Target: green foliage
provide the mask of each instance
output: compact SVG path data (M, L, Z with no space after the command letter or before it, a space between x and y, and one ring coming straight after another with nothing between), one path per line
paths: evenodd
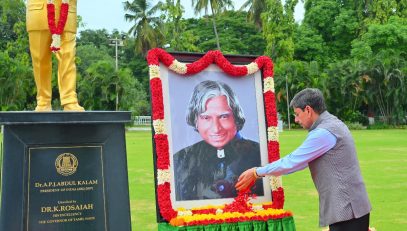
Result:
M305 11L304 19L304 23L308 24L311 27L317 30L321 35L325 41L332 41L333 37L333 30L335 19L340 13L340 6L338 1L332 0L307 0L304 5Z
M161 9L163 13L161 16L162 20L166 23L162 26L162 30L165 38L166 46L168 43L170 47L169 50L174 51L197 51L197 48L193 44L198 38L191 33L185 31L186 27L185 20L181 19L184 12L184 8L180 5L180 0L167 0L162 4Z
M220 31L219 35L220 43L222 46L222 52L226 54L243 54L262 55L265 47L265 42L260 32L257 31L252 23L246 21L246 12L227 11L220 14L218 18L217 25ZM183 24L185 22L186 28L183 36L190 36L192 43L184 43L184 50L177 50L179 51L191 51L207 52L205 51L216 49L216 41L212 34L213 29L207 18L181 20ZM167 35L167 40L172 39L171 35ZM176 50L176 49L169 48L168 50Z
M321 89L325 94L327 76L322 71L319 64L315 61L310 62L296 61L296 60L291 62L277 63L274 68L275 72L274 76L278 111L282 114L282 118L287 118L287 97L286 80L287 82L288 90L288 94L289 100L298 92L303 89L308 87L317 88Z
M108 48L104 46L98 49L98 48L93 45L88 44L90 45L87 45L77 46L76 53L76 61L77 69L79 73L83 74L86 70L91 64L101 60L105 60L113 63L114 62L114 58L108 54Z
M127 68L131 70L134 77L142 86L142 91L146 94L148 99L150 90L149 85L149 74L148 65L145 57L141 55L134 52L135 46L134 38L127 38L124 42L124 47L122 48L122 52L120 56L120 62L124 68ZM143 115L149 115L149 106L148 109Z
M380 114L384 117L386 122L395 123L405 122L406 109L404 96L405 97L407 88L406 79L406 73L402 72L401 68L405 67L406 61L402 59L394 59L398 56L397 53L387 54L383 52L378 56L371 59L367 70L365 73L370 79L370 80L366 87L369 92L368 99L379 108Z
M255 24L257 28L261 30L262 28L262 23L261 14L267 11L267 7L266 0L246 0L241 7L240 10L244 10L244 9L248 8L248 10L247 19Z
M205 11L205 15L208 15L208 10L210 7L212 15L211 19L213 27L213 31L215 36L216 46L218 50L221 50L220 43L219 35L218 34L216 22L217 18L218 15L223 12L229 7L233 8L233 5L231 0L192 0L192 6L194 6L194 10L196 14L198 14L203 10Z
M356 13L353 9L341 9L339 13L335 18L335 21L333 22L332 33L333 39L332 44L333 48L338 55L337 56L342 59L349 56L351 48L351 42L358 36L359 28L359 24L358 19Z
M361 130L366 129L365 125L364 127L363 124L356 122L350 122L346 121L344 122L350 130Z
M361 114L358 110L365 101L367 100L364 98L363 85L367 80L360 75L358 63L351 60L343 60L343 61L330 64L326 70L328 78L327 79L325 95L328 108L331 112L343 120L347 121L365 123L355 115Z
M380 122L375 122L374 124L366 126L368 127L366 128L372 130L385 129L390 129L391 127L392 126L386 123Z
M118 47L119 54L118 60L119 68L117 72L115 69L115 48L109 45L109 38L125 38L115 30L111 35L105 30L87 30L81 32L78 40L76 61L79 78L78 81L78 94L80 102L84 105L87 110L117 110L130 110L136 115L145 115L149 114L149 108L147 100L148 84L148 73L147 64L143 56L138 56L135 52L135 38L129 38L125 39L123 47Z
M4 51L7 47L7 43L18 39L20 34L16 33L14 25L19 22L25 22L25 5L24 1L20 0L2 0L0 3L0 32L1 30L0 37L0 50Z
M325 0L320 1L314 0L306 0L304 6L306 10L303 23L300 28L307 30L311 29L314 35L321 37L324 45L323 50L316 55L317 60L322 60L321 64L325 67L330 63L331 63L345 59L349 56L351 48L351 42L359 36L361 31L363 31L363 22L365 15L361 14L363 7L359 1L347 1ZM319 40L317 44L320 44Z
M342 114L339 114L338 117L339 117L344 121L345 121L353 126L354 126L354 124L366 125L368 124L368 120L367 116L363 115L361 112L353 110L347 109L349 110L343 111L342 110Z
M160 18L156 14L160 9L161 5L160 3L151 7L149 0L133 0L132 2L128 1L124 2L124 10L129 13L125 13L125 20L134 24L131 28L128 33L134 35L136 39L135 42L135 51L139 54L146 55L147 51L153 48L158 47L162 44L163 34L161 30L160 26L162 22Z
M92 63L86 71L86 75L81 78L78 87L79 97L80 101L87 110L116 110L117 105L119 110L130 110L137 114L139 113L138 108L136 108L136 103L145 99L145 95L143 91L141 91L141 85L137 80L133 78L129 69L120 69L117 73L113 62L105 60L101 60L93 64ZM116 105L117 96L120 104Z
M388 19L392 16L396 15L401 12L399 11L398 6L402 6L401 5L403 1L393 0L375 0L377 1L372 1L369 6L369 17L365 20L371 23L378 23L382 24L386 23ZM406 2L405 4L404 2L404 8L405 6Z
M322 64L325 60L324 54L325 50L325 43L320 34L315 29L311 27L307 24L304 23L297 27L296 28L294 39L294 49L295 47L294 58L297 60L301 60L309 62L314 60Z
M265 39L267 43L265 54L271 57L275 61L281 62L288 61L292 61L294 53L294 49L293 36L295 28L294 23L294 18L293 14L295 5L297 4L298 0L290 0L286 1L284 6L280 0L268 0L266 4L267 4L267 11L262 15L263 29L263 34Z
M0 2L0 87L0 110L4 111L9 110L21 110L32 109L33 105L31 101L35 99L35 94L32 89L34 89L34 82L31 67L31 61L28 52L28 36L25 27L25 6L23 1L14 1L6 0Z
M387 24L371 24L366 33L362 35L360 39L354 41L352 45L352 55L355 60L359 60L361 74L367 82L362 86L365 91L365 98L368 104L376 108L379 114L384 117L386 123L405 123L406 107L406 101L403 99L406 94L407 87L406 76L406 60L407 40L407 32L406 19L395 16L389 18Z
M106 29L96 30L92 30L89 29L81 31L78 38L77 41L77 46L81 46L90 45L99 49L105 47L109 44L109 39L110 35Z
M404 51L407 51L407 19L403 18L395 17L390 17L388 24L371 24L368 29L366 33L362 35L360 39L353 41L352 46L352 57L360 60L367 59L379 53L384 51L388 52L397 51L403 51L404 59L406 55Z
M22 110L26 109L26 101L29 94L31 92L30 87L34 87L29 83L33 81L33 77L30 69L20 61L13 58L9 56L7 52L0 51L0 81L1 85L0 90L0 107L1 111L15 111Z

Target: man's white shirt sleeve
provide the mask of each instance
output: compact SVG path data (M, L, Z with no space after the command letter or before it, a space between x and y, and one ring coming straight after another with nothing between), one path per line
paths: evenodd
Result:
M301 170L307 167L309 162L319 157L335 146L337 139L334 135L327 130L322 128L318 128L311 131L308 135L304 142L295 150L291 153L286 156L263 167L260 167L256 169L258 176L271 175L277 176L291 173L297 171Z

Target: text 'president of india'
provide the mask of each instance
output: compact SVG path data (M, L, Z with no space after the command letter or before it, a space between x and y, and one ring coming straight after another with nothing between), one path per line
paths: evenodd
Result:
M235 94L229 86L224 83L217 81L211 81L207 80L200 83L195 87L190 99L186 119L187 123L191 126L199 133L203 140L181 150L174 154L174 165L176 201L227 198L232 198L238 195L234 187L239 175L245 170L252 167L257 166L261 163L259 143L248 139L244 139L240 132L245 123L244 113ZM251 191L260 196L264 195L262 182L258 181Z

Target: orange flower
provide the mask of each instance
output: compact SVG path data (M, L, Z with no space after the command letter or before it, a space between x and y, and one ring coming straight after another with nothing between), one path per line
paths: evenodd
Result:
M170 224L173 226L182 226L186 223L185 222L183 218L174 217L176 218L172 218L170 221Z

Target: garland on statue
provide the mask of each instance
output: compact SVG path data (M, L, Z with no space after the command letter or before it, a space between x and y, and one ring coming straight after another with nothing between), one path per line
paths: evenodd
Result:
M55 15L55 7L54 0L48 0L47 5L47 14L48 24L52 37L52 42L50 47L51 51L55 53L56 52L60 50L61 44L61 35L63 32L67 21L69 6L69 0L62 0L59 19L58 24L56 24Z
M213 63L217 64L224 72L234 77L241 77L250 75L262 69L263 71L263 92L267 130L268 160L272 162L280 159L278 138L277 119L277 114L275 101L273 71L273 64L269 57L263 56L258 57L251 63L247 65L232 65L223 55L220 51L210 51L197 61L189 64L179 62L171 55L162 49L156 48L149 51L147 57L149 68L152 110L152 114L154 133L154 139L157 157L156 163L157 173L157 199L161 214L165 220L169 221L172 225L177 226L203 225L242 221L277 219L293 215L289 212L282 210L284 203L284 192L281 181L281 177L270 177L270 183L272 191L273 202L257 205L249 204L250 190L240 193L231 204L220 206L212 206L187 210L180 208L176 210L172 207L170 184L171 180L168 136L165 127L162 81L160 75L160 61L172 71L185 76L193 75L203 70Z

